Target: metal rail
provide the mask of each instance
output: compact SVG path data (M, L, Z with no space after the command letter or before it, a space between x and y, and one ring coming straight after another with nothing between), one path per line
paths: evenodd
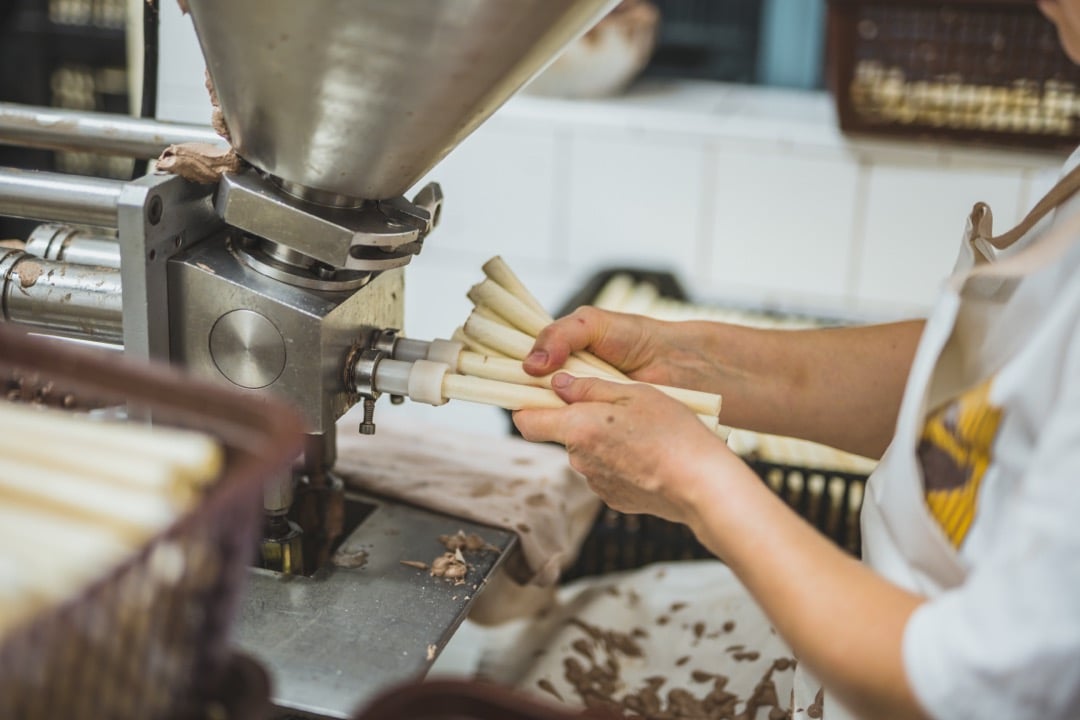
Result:
M122 296L120 272L115 269L71 264L43 259L17 250L0 249L0 319L46 330L49 334L115 344L123 344Z
M0 144L60 150L81 151L143 159L157 158L168 145L190 142L200 142L226 146L226 142L211 127L134 118L116 114L67 110L0 102Z
M118 217L118 204L124 185L123 181L8 168L0 168L0 215L49 221L69 222L104 227L117 227Z
M105 230L98 230L63 224L46 223L38 226L29 234L24 251L45 259L70 263L120 269L121 261L119 243L115 234Z

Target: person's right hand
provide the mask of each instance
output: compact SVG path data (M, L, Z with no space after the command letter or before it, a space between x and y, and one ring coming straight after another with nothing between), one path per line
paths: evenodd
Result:
M541 376L558 370L573 352L585 350L613 365L635 380L656 384L675 385L689 388L702 387L708 384L709 362L702 355L703 347L693 338L692 323L669 323L642 316L611 312L588 306L578 309L548 326L539 334L531 352L524 360L524 369L531 374Z

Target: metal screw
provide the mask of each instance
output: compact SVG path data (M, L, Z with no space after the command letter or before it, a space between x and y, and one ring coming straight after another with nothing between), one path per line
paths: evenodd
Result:
M359 433L365 435L374 435L376 428L373 420L375 404L375 399L369 396L365 396L363 401L364 415L363 420L359 426Z
M163 213L163 201L159 195L155 195L151 197L148 208L148 219L151 225L156 225L161 221Z

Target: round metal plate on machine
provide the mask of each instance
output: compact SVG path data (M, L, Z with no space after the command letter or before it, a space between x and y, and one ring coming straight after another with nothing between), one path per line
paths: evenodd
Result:
M222 315L215 323L210 334L210 350L213 361L220 372L233 383L244 388L254 389L269 386L279 377L285 366L286 354L284 339L273 323L258 312L246 309L238 309Z

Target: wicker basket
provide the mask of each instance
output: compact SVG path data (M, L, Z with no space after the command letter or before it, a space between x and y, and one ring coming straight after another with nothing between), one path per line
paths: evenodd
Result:
M829 0L828 25L828 79L835 98L841 127L844 131L982 141L1002 145L1048 148L1073 147L1080 141L1080 70L1061 50L1055 28L1039 11L1034 2L1011 0L954 0L950 2L923 0Z
M280 403L189 380L171 368L148 367L117 358L114 353L93 352L61 342L28 336L12 326L0 324L0 378L20 373L48 383L54 392L125 406L129 415L152 414L155 423L197 429L215 435L226 449L226 470L193 511L146 545L139 554L70 601L46 611L8 635L0 646L0 717L34 720L43 718L133 720L205 717L208 702L219 702L222 681L238 672L227 643L236 600L258 540L263 478L286 468L300 449L300 425L296 414Z

